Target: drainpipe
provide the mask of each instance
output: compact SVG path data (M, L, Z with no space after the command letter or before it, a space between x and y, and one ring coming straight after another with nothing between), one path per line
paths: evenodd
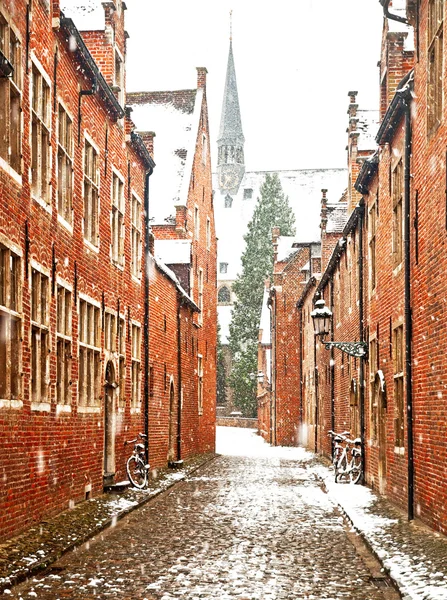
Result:
M410 206L411 176L410 172L411 164L412 139L411 116L411 99L407 96L404 101L405 105L405 160L404 183L404 287L405 341L405 357L406 367L405 372L406 388L408 451L408 520L414 520L414 474L413 417L412 380L412 350L411 341L412 337L411 302L410 239Z
M314 450L316 454L318 451L318 430L319 408L319 386L318 377L317 354L317 339L316 341L317 336L314 336L314 379L315 401L315 431Z
M180 293L178 291L178 302L177 325L178 334L177 337L178 370L178 409L177 432L177 464L180 465L182 460L181 455L181 432L182 410L182 366L181 353L182 349L181 344L181 313L182 301Z
M276 375L277 363L276 359L277 345L277 338L276 325L277 327L276 310L277 306L276 299L276 292L275 292L272 304L273 333L272 340L272 367L273 365L272 374L272 406L271 404L272 412L271 418L272 430L272 439L271 441L272 445L276 446L277 437L276 424L276 418L277 414L276 405Z
M299 351L300 385L300 394L299 417L299 423L300 427L299 431L300 441L302 444L303 428L303 350L304 332L303 334L304 327L303 310L302 305L298 305L299 315L299 320L300 326L299 330L300 340L299 347Z
M144 240L145 246L144 283L144 325L143 332L144 354L144 431L146 437L146 464L149 464L149 273L150 253L149 251L150 243L149 200L149 179L153 172L153 167L150 167L145 176L144 196L145 226Z
M358 206L359 216L358 222L359 232L359 252L358 263L359 275L358 274L359 285L359 341L364 343L364 297L363 288L364 284L363 251L363 237L364 217L365 205L363 197ZM359 359L359 387L360 419L360 437L362 445L362 471L365 476L365 399L365 363L366 357L364 356Z
M96 77L93 77L91 89L84 90L80 90L78 100L78 146L80 143L81 133L82 111L81 113L82 98L85 96L91 96L97 93L97 81Z
M335 361L334 348L335 347L331 346L330 356L331 390L331 430L335 432L335 383L334 379L335 373ZM334 314L334 281L331 277L330 298L330 302L331 310ZM331 341L334 341L334 327L331 327ZM331 443L334 444L333 438Z
M392 20L409 25L409 23L407 18L399 16L400 15L393 14L389 12L389 5L391 0L379 0L379 1L383 8L383 12L385 17L391 20Z

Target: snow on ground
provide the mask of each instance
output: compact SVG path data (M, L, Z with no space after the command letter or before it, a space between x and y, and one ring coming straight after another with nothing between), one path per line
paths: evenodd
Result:
M404 600L447 600L447 540L434 533L413 528L404 518L394 518L379 506L380 498L371 490L365 486L348 484L335 484L332 469L313 462L309 470L317 475L325 484L329 498L341 507L352 523L354 529L364 537L398 586L403 595ZM270 447L254 430L225 427L217 427L217 452L231 456L244 456L271 459L308 460L310 464L314 455L302 448Z

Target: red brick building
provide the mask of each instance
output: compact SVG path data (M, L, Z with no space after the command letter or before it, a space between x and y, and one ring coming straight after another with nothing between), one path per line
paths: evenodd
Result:
M214 449L214 350L212 338L199 338L200 320L213 317L212 299L204 311L197 282L194 293L183 286L175 274L152 255L146 260L150 237L144 213L150 198L149 178L154 169L150 135L138 135L125 107L125 5L119 0L95 7L96 30L79 33L74 2L61 11L58 1L37 0L31 4L20 0L2 2L0 12L2 66L0 130L0 420L2 443L0 450L0 535L5 538L52 514L103 491L104 486L126 478L124 440L145 429L149 435L149 457L152 467L166 466L167 462ZM210 225L203 228L200 239L216 244L211 216ZM205 361L203 378L196 359L201 352ZM215 284L215 257L207 277ZM165 368L155 361L156 354L164 354ZM198 417L200 402L204 417Z
M445 359L445 293L442 274L445 270L446 218L445 184L446 168L446 119L444 66L446 58L444 39L445 3L441 0L413 1L381 0L385 14L380 64L380 120L375 143L371 145L372 122L358 110L355 93L350 91L348 157L349 178L346 199L346 214L332 240L327 234L326 199L322 204L322 274L310 278L298 301L299 316L301 390L298 425L308 435L300 442L328 456L331 449L327 431L347 429L363 438L367 483L408 512L408 518L419 517L426 523L442 532L447 533L446 450L447 421L444 401L447 366ZM323 297L332 314L332 329L324 341L368 343L368 353L363 358L351 356L337 347L326 350L323 341L314 337L310 316L315 300ZM286 383L277 381L285 374L276 369L277 387ZM291 319L291 314L278 314L280 320Z

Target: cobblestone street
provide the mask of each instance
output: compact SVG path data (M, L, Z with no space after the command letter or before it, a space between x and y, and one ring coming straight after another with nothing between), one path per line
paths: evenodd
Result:
M12 589L9 597L53 599L76 598L171 599L175 598L244 599L272 599L349 598L357 600L370 600L399 597L393 589L377 585L367 552L358 546L357 535L349 531L337 507L331 502L314 473L309 456L303 449L266 448L260 456L248 445L241 452L235 437L231 452L246 456L221 456L75 551L67 554L42 575ZM255 445L259 442L255 435L248 438L245 431L244 441L249 440Z

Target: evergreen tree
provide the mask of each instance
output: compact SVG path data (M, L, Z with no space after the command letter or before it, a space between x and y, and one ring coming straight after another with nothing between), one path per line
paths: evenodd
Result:
M226 403L226 389L227 385L226 376L226 370L223 349L220 337L220 327L218 324L217 339L217 403L222 404Z
M232 313L229 343L233 359L230 384L234 392L234 402L246 416L255 416L257 411L256 396L257 353L259 328L265 279L273 275L273 262L272 227L278 226L283 236L295 235L294 214L288 203L288 198L284 196L278 174L267 174L261 188L255 209L244 238L246 245L242 258L242 271L235 282L233 288L237 298Z

